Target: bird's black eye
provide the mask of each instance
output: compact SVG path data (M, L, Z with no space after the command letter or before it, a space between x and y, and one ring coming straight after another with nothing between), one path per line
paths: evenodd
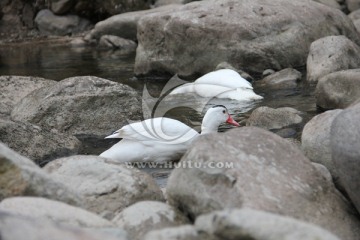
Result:
M225 110L222 111L225 115L226 111Z

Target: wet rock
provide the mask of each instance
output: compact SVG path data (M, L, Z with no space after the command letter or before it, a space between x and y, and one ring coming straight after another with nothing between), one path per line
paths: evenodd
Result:
M276 109L264 106L255 109L251 114L246 123L247 126L254 126L269 130L275 129L279 129L293 125L301 123L303 120L301 116L300 117L301 112L293 108L288 107L276 108Z
M62 183L55 180L48 174L41 169L34 163L30 160L20 155L1 143L0 144L0 200L10 197L17 196L35 196L47 198L67 203L71 205L81 206L81 201L79 197L72 189L67 187Z
M331 132L331 140L332 158L339 177L341 182L350 198L360 214L360 163L359 165L360 157L360 131L359 127L360 115L360 103L359 103L342 111L333 121Z
M100 78L91 76L84 76L65 79L52 86L42 88L32 92L20 101L13 110L11 116L14 120L21 121L27 121L46 129L56 129L60 132L63 132L74 135L89 135L103 138L102 137L109 134L115 129L119 128L124 125L128 124L128 120L136 120L140 119L140 105L136 91L125 85Z
M311 44L310 49L309 55L307 61L307 81L312 82L316 82L322 77L330 73L336 72L342 70L360 68L360 47L355 43L350 40L345 36L330 36L319 39L315 41Z
M35 219L42 219L48 221L54 221L54 222L72 226L93 228L110 227L114 226L111 222L104 219L98 216L93 213L87 211L64 203L43 198L27 197L15 197L4 199L0 204L0 211L5 211L14 214L20 215L26 217L31 217Z
M285 4L283 0L275 0L267 3L261 0L246 0L242 1L228 0L210 0L190 3L179 7L176 11L165 11L145 16L140 19L138 26L138 45L134 71L136 75L166 74L171 75L178 74L184 77L204 74L211 71L221 62L227 62L236 68L252 73L261 73L266 69L280 69L305 65L311 42L319 38L332 35L344 35L356 43L360 43L358 34L350 19L340 11L312 1L292 1Z
M31 92L37 89L48 86L52 86L56 83L55 81L42 78L34 77L12 76L0 76L0 117L7 117L9 116L14 105L18 103L21 99Z
M169 178L167 188L168 203L182 210L187 215L194 219L199 215L228 208L251 208L283 215L318 225L344 239L352 240L360 234L360 223L347 201L338 192L334 187L303 154L300 149L278 136L268 131L252 127L243 127L220 134L213 134L201 136L185 154L181 161L196 167L178 168L174 169Z
M299 71L296 70L291 68L288 68L272 74L257 82L257 86L261 87L265 87L271 89L280 89L293 88L297 87L297 82L301 81L302 75Z
M346 70L332 73L327 75L320 79L316 87L315 93L316 101L316 105L324 109L328 109L345 108L360 98L360 69L349 69L351 70Z
M139 239L151 230L161 229L164 228L178 226L184 224L189 223L189 220L185 217L177 210L170 206L166 204L161 202L149 201L141 201L143 202L138 202L124 209L123 211L116 215L112 221L115 224L119 227L124 229L128 232L130 239Z
M46 35L58 35L60 36L71 35L82 32L88 30L92 27L91 23L87 19L81 18L76 15L68 15L60 16L54 15L48 8L43 10L39 11L35 18L35 22L41 34Z
M282 216L271 213L249 209L228 209L230 210L218 211L205 215L200 216L196 221L196 228L209 234L214 235L222 239L249 239L274 240L285 239L318 240L340 240L340 238L317 226L312 224L296 220L292 218Z
M122 38L117 36L108 35L104 35L100 38L99 45L97 45L101 48L110 49L117 49L122 51L131 52L136 50L137 45L134 41Z
M145 16L145 15L163 11L174 10L179 6L177 5L171 5L148 10L132 12L129 12L113 16L97 23L92 31L85 37L89 42L92 38L98 40L104 35L111 35L135 41L137 38L137 24L141 17Z
M358 0L345 0L346 5L349 11L352 12L360 8L360 1Z
M108 234L104 233L100 231L89 230L81 228L70 227L59 224L56 224L50 221L38 220L34 219L7 213L0 211L0 234L2 240L25 240L23 239L32 240L47 239L51 238L53 240L85 240L125 240L128 238L116 238Z
M151 176L135 168L125 165L113 163L103 158L95 156L74 156L72 157L58 159L47 164L44 168L55 180L60 181L69 187L71 187L84 197L84 206L86 209L99 214L107 219L111 219L122 210L134 203L143 200L163 201L162 192Z
M0 119L0 140L12 149L24 156L32 160L37 164L41 166L50 161L57 158L76 154L80 150L81 142L75 137L65 134L60 133L55 130L51 131L44 130L38 126L25 122L15 122L10 120Z
M304 152L305 156L309 158L312 161L323 165L328 168L330 172L333 177L334 181L337 185L339 184L337 170L335 166L332 158L330 141L331 135L330 135L332 123L337 116L341 114L342 110L331 110L318 115L311 119L305 126L302 133L301 142L302 151Z
M75 2L74 0L50 0L50 8L53 13L59 15L65 14L69 12L73 6L74 6Z
M144 236L143 240L218 240L218 238L197 230L194 226L190 225L184 225L182 226L169 228L165 228L163 229L150 231L149 233Z

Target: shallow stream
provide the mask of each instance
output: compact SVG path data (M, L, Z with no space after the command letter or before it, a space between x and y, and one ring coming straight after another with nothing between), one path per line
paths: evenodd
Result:
M9 75L36 76L54 80L61 80L70 77L76 76L91 75L126 84L132 87L143 95L144 85L155 102L161 96L161 92L167 81L156 79L138 80L133 75L133 69L135 57L135 53L123 53L119 51L101 51L95 48L88 47L84 48L79 47L75 48L68 45L53 43L27 43L23 44L12 44L4 46L0 46L0 75ZM260 95L264 96L264 100L259 102L254 102L250 104L240 104L236 101L215 99L208 103L200 102L197 107L200 109L206 108L214 104L222 104L226 106L237 121L243 124L253 109L259 106L267 106L275 108L282 107L292 107L303 112L303 117L306 122L317 113L314 96L314 89L301 83L297 88L289 90L277 90L257 89L255 84L255 92ZM185 106L193 106L194 102L193 99L174 98L172 99L166 99L165 104L158 104L156 111L161 112L167 109L165 116L177 119L193 127L199 128L203 114ZM100 141L97 139L82 139L84 145L81 154L99 154L106 148L110 147L113 142ZM171 169L166 169L162 166L154 169L147 168L146 171L151 173L157 181L160 186L164 186ZM298 127L292 137L299 139L300 137L302 128ZM219 131L226 131L229 126L221 126ZM115 131L122 126L114 126Z

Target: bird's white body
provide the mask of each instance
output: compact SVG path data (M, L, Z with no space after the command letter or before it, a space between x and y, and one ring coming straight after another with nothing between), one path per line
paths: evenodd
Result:
M148 119L144 121L131 124L125 126L106 138L123 138L123 139L101 154L100 156L121 162L146 162L150 161L157 162L163 162L180 159L183 153L187 150L191 143L199 133L188 126L176 120L168 118L161 117L159 118Z
M163 162L177 160L181 157L190 146L194 139L199 136L198 132L177 120L163 117L159 117L138 122L127 125L118 130L106 138L123 138L109 149L103 152L100 156L119 162ZM226 122L238 126L240 125L234 121L228 113L227 109L223 106L215 106L208 110L204 117L202 124L202 134L216 132L220 124Z
M169 95L182 94L190 93L194 93L201 97L220 98L227 98L242 101L259 100L263 98L263 97L254 93L252 85L245 79L240 76L236 71L229 69L222 69L208 73L194 81L193 83L188 83L180 86L171 91Z

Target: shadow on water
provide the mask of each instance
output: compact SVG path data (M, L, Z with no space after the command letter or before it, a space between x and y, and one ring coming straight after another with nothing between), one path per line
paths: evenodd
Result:
M135 58L135 53L123 53L119 51L101 51L95 48L90 47L82 48L79 47L75 48L60 44L43 44L36 43L32 44L18 44L14 45L0 46L0 75L9 75L36 76L58 81L69 77L91 75L126 84L134 88L141 94L145 84L151 97L155 99L159 98L162 90L166 82L155 79L137 80L133 75L133 70ZM214 99L206 104L198 102L206 106L201 113L191 108L197 102L193 99L175 98L166 101L170 105L159 105L159 110L163 107L169 109L163 116L174 118L200 131L200 126L203 114L208 107L217 104L221 104L227 106L230 112L238 122L244 122L248 117L253 109L260 106L267 106L275 108L282 107L292 107L304 113L303 117L306 122L316 114L316 110L313 87L304 85L300 83L297 88L288 90L280 90L258 89L255 82L255 91L264 97L263 101L246 104L242 104L236 101L223 99ZM84 146L82 150L81 154L98 154L115 143L117 141L111 140L104 140L84 138L82 141ZM145 169L156 178L159 185L164 186L171 169ZM226 131L230 126L224 125L220 127L220 131ZM298 139L302 130L302 126L296 130ZM115 131L122 126L114 126Z

